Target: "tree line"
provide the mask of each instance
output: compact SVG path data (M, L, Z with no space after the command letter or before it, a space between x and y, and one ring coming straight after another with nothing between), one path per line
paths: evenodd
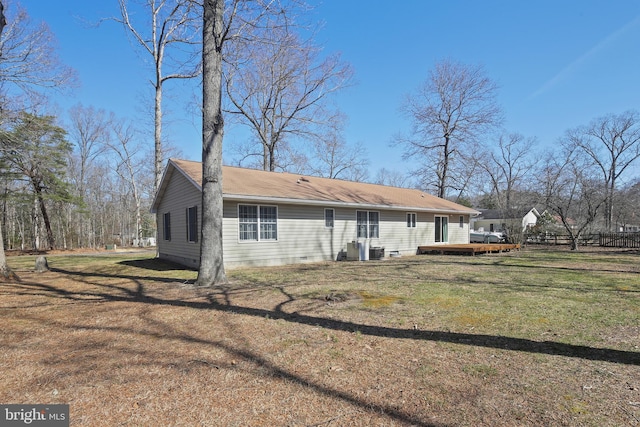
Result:
M45 23L34 23L18 2L0 2L3 25L0 32L0 174L2 185L2 241L5 249L38 250L46 249L95 248L109 243L128 245L141 242L143 238L155 235L155 219L148 213L153 194L153 174L148 166L150 158L142 130L130 120L126 120L93 106L76 105L67 112L65 122L58 114L54 114L48 100L53 93L71 95L78 82L76 72L61 62L55 49L55 38Z
M313 39L318 29L308 19L308 5L297 1L204 0L144 0L137 4L147 15L130 14L131 1L118 0L120 15L114 18L153 61L153 132L94 106L75 105L68 113L66 123L48 111L46 99L49 92L73 90L76 74L58 60L52 43L53 37L45 25L31 23L26 12L14 2L0 37L0 143L3 190L2 242L10 249L98 247L108 243L135 244L155 235L155 222L148 209L158 188L166 158L173 150L163 142L163 89L170 80L202 78L203 172L203 207L221 198L222 133L226 122L249 129L252 138L226 150L233 153L237 165L418 188L477 208L490 207L502 210L506 219L533 205L548 209L578 242L580 234L596 228L608 230L636 222L638 178L635 167L640 156L640 117L634 109L599 117L558 137L553 150L542 150L536 138L502 128L504 111L496 100L498 87L480 67L447 59L437 62L426 78L399 107L411 125L392 140L414 167L409 174L381 169L374 178L366 174L367 158L362 145L348 143L342 135L347 118L329 102L332 95L353 84L354 70L339 55L323 52ZM203 247L211 244L205 236L218 234L221 225L206 219L217 217L203 208ZM212 244L206 253L221 252L221 242ZM208 264L221 265L220 256ZM203 283L223 280L209 277Z
M547 148L541 147L535 137L529 137L503 129L503 111L496 101L498 87L485 73L482 67L445 60L435 66L423 84L414 93L408 94L401 109L413 124L409 132L397 136L394 142L404 149L405 158L420 162L413 173L419 176L418 186L430 190L437 195L479 208L492 208L500 211L504 219L517 219L534 207L550 216L570 237L573 249L577 249L582 235L596 231L615 231L640 224L637 213L640 185L638 166L640 155L640 115L636 110L630 110L594 118L587 124L569 129ZM522 222L514 222L509 232L513 239L522 239Z

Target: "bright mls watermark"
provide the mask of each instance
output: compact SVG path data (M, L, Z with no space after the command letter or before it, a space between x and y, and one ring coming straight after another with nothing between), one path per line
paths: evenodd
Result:
M0 427L28 426L41 427L69 427L69 404L60 404L44 405L42 404L32 405L10 404L8 405L0 405Z

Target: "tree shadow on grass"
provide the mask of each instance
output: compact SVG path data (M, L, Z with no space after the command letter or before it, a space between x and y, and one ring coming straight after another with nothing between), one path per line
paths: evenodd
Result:
M158 280L156 278L114 274L91 274L60 269L51 269L63 274L88 278L102 277L132 280L138 287L134 290L122 286L109 285L93 281L87 282L100 290L74 293L49 285L33 283L20 285L34 287L53 295L69 298L97 298L104 301L119 301L172 306L237 313L256 317L276 319L334 330L356 332L367 335L390 338L443 342L489 348L559 356L632 365L640 365L640 352L627 351L570 344L553 341L537 341L529 339L485 334L474 334L455 332L408 329L363 324L292 312L285 312L281 303L273 309L247 307L233 304L231 298L232 288L218 287L212 288L207 296L208 302L158 298L147 293L141 280Z
M396 407L378 405L352 395L346 392L317 383L305 378L298 374L278 366L259 354L248 349L233 345L223 339L217 340L205 339L176 329L170 324L156 320L152 320L156 327L162 333L151 331L141 331L123 327L107 325L77 325L59 324L60 327L75 330L79 329L119 333L123 334L140 335L156 340L172 340L215 347L250 363L269 373L269 376L282 379L309 389L316 393L327 396L334 399L338 399L367 411L379 412L389 418L411 426L420 427L448 427L447 424L440 423L436 424L425 421L408 412ZM233 365L216 364L212 365L206 360L200 359L193 359L188 362L197 362L212 366L216 369L223 367L227 369L243 369ZM318 426L331 423L321 422L313 425Z
M157 258L147 258L149 259L125 260L118 262L118 264L141 269L156 271L172 271L176 270L183 271L194 271L194 269L179 264L164 260L161 260Z
M87 289L71 290L51 284L22 282L13 285L14 295L36 295L67 300L76 303L126 302L154 306L165 306L182 307L200 310L210 310L278 320L338 331L356 332L360 334L395 339L404 339L451 343L462 345L558 356L640 366L640 353L636 352L569 344L552 341L537 341L528 339L485 334L474 334L440 331L406 329L364 324L287 311L287 304L295 300L294 296L289 294L282 288L278 288L288 299L271 309L249 307L232 303L233 296L244 290L230 287L220 287L208 289L198 288L196 293L200 300L191 300L184 298L165 298L154 292L148 292L147 287L154 282L169 284L178 280L123 274L91 273L74 271L57 268L51 270L87 284ZM208 341L184 332L175 331L168 325L164 329L163 336L175 334L174 339L216 346L244 358L278 376L302 385L318 393L338 399L367 410L371 410L372 403L348 393L319 384L274 364L260 355L247 349L239 348L220 341ZM414 414L396 407L375 407L391 419L416 426L437 426L421 419ZM140 260L132 261L126 265L158 271L170 270L172 266L165 268L161 263ZM117 327L89 325L76 325L74 327L103 329L118 332ZM153 331L131 331L124 329L120 332L154 335ZM114 279L131 281L127 285L107 283ZM184 290L185 294L197 289L190 286Z
M143 336L152 339L173 340L216 347L251 363L273 376L302 386L314 392L331 398L338 399L368 412L377 412L394 421L417 427L447 427L447 424L428 422L414 414L401 408L376 404L341 390L332 388L308 379L296 373L278 366L261 355L246 348L235 346L223 339L213 340L202 338L185 331L179 331L170 324L153 319L146 319L155 322L155 330L143 330L111 325L101 325L73 322L59 322L32 315L26 312L20 318L35 321L45 322L54 327L72 330L92 330L98 332L109 332ZM13 284L19 291L13 293L19 295L36 295L69 300L73 303L94 303L117 302L213 310L240 314L244 311L243 307L216 303L212 297L208 302L200 302L158 298L145 294L145 285L134 276L118 275L108 275L109 279L115 278L132 280L135 284L135 289L125 289L121 286L100 284L87 279L88 277L95 278L95 274L88 275L58 269L57 272L71 276L78 275L82 277L80 281L101 290L97 291L70 291L61 287L41 283L25 282ZM194 358L191 362L198 362L210 365L208 361ZM85 367L86 373L90 373L90 367ZM254 314L264 318L265 314ZM229 370L239 368L227 366ZM139 356L147 354L140 351ZM80 369L79 374L86 374ZM264 313L272 312L264 309ZM214 365L217 370L221 366Z

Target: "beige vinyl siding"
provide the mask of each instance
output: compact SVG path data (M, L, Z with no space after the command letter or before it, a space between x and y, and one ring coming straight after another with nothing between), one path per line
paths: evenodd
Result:
M180 173L174 172L165 194L157 210L160 232L163 232L162 221L164 213L171 212L171 241L164 240L164 235L159 235L158 246L159 257L191 267L198 268L200 243L187 242L187 217L186 212L188 207L198 206L198 228L201 224L201 192Z
M277 265L336 260L341 251L346 252L348 243L358 240L356 216L357 210L379 212L379 238L368 239L371 247L384 247L386 257L394 250L404 255L415 255L418 246L434 244L434 213L417 212L416 228L406 226L407 213L415 211L346 208L333 206L277 204L272 201L261 203L253 201L227 201L223 204L223 239L225 268ZM191 206L198 206L198 227L201 227L201 192L180 173L174 173L157 210L158 222L166 212L171 212L171 241L166 241L159 235L158 244L160 257L194 268L198 268L200 244L187 242L187 226L186 209ZM238 204L277 207L277 231L278 237L276 241L240 241L238 222ZM466 215L463 229L459 227L459 215L450 214L449 219L449 243L468 243L469 223ZM328 207L334 210L334 228L325 227L325 209Z
M460 216L459 214L455 215L450 215L449 232L449 244L469 244L469 215L462 215L463 219L463 225L464 226L460 227Z
M324 206L285 205L281 204L277 205L278 217L277 225L278 237L277 241L241 241L239 237L238 220L238 204L256 205L256 202L224 202L224 224L223 239L225 266L230 267L245 265L274 265L327 260L335 260L341 250L346 250L346 241L354 240L355 232L355 210L352 217L345 215L340 208L335 208L334 228L325 228ZM266 203L262 206L273 206L273 203Z
M408 211L381 211L380 220L380 238L372 240L370 246L379 246L384 247L386 256L395 251L406 255L415 254L418 246L426 243L423 242L428 241L429 226L426 222L427 217L427 213L417 213L416 218L417 220L415 228L407 227L407 215Z
M356 213L360 209L335 207L334 228L325 228L324 206L278 205L278 241L240 241L237 216L239 204L256 205L255 202L226 201L224 205L224 230L223 237L225 266L231 268L246 265L275 265L305 262L336 260L341 251L346 251L349 242L361 240L357 238ZM418 212L416 228L406 227L406 211L375 210L379 213L380 238L368 239L370 247L384 247L386 257L392 250L407 255L415 254L418 246L434 244L434 214ZM459 216L451 214L449 226L449 243L468 243L468 215L463 228L459 228ZM263 204L272 206L273 202ZM451 223L454 216L456 221Z
M418 213L418 227L422 227L420 223L425 217L426 225L425 242L418 245L446 244L469 244L469 215L463 215L464 220L462 229L459 225L460 214L444 214ZM435 216L443 216L448 217L448 241L445 243L435 243Z

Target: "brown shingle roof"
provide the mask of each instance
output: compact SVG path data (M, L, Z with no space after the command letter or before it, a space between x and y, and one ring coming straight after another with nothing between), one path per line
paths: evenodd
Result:
M249 200L265 200L273 202L333 205L356 205L366 207L458 213L478 213L475 210L425 193L418 190L308 176L288 173L272 172L234 167L223 166L223 195L224 199ZM181 172L200 189L202 177L201 163L193 161L170 159L162 185L154 203L154 210L170 177L172 166Z

